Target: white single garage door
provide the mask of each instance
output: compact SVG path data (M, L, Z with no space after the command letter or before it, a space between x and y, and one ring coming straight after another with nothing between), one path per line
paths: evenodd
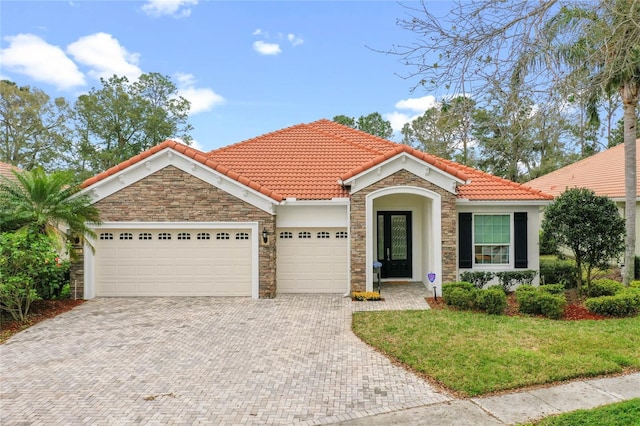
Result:
M98 230L95 257L95 270L96 296L251 296L251 239L254 238L250 229L168 229L118 229Z
M348 241L347 229L337 228L281 228L277 232L277 291L281 293L345 293L347 289Z

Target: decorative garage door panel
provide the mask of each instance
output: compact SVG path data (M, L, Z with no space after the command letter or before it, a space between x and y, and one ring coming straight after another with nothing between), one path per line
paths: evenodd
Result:
M278 228L277 233L277 293L343 293L347 291L348 239L347 230L342 228Z
M111 229L97 231L98 239L96 243L95 266L96 296L251 296L251 230L225 229L163 229L159 230L137 229Z

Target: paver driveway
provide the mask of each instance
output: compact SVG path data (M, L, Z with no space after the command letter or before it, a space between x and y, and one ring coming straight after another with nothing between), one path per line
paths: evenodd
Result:
M272 300L256 300L245 298L172 298L98 299L87 302L72 311L37 325L0 345L0 424L296 424L326 424L351 418L450 400L449 396L437 392L424 381L398 367L360 341L350 330L352 301L335 295L284 295Z

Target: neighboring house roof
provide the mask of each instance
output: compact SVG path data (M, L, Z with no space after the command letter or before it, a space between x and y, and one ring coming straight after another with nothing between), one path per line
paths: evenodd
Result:
M553 197L541 192L435 156L421 152L406 145L398 144L324 119L312 123L296 125L206 153L206 154L173 141L167 141L120 164L84 182L83 186L87 187L136 163L163 149L170 147L219 172L278 201L288 198L303 200L324 200L349 197L349 190L338 184L402 153L410 155L446 173L468 183L458 186L458 197L463 199L492 201L507 200L547 200Z
M524 184L555 196L559 195L567 189L572 188L588 188L592 190L598 195L613 198L625 198L624 144L621 144L530 181ZM640 170L640 156L636 156L636 167ZM636 150L640 152L640 139L636 139ZM638 183L640 187L640 175L637 174Z
M9 179L15 180L15 177L12 171L20 171L21 169L8 163L0 162L0 176L3 176Z

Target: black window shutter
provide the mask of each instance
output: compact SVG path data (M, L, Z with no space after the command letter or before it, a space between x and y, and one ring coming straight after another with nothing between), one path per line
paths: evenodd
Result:
M458 232L459 243L458 252L459 268L472 268L473 266L472 228L472 213L459 213L458 221L459 223L459 234Z
M516 212L514 215L514 238L515 268L528 268L527 236L527 212Z

